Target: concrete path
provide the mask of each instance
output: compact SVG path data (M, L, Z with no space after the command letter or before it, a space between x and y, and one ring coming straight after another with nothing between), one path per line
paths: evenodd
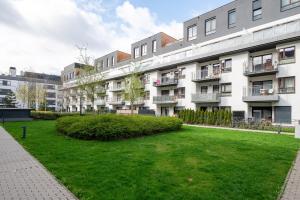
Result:
M226 130L230 130L246 132L250 132L263 133L267 133L278 134L277 132L273 131L258 130L248 129L232 128L226 127L210 126L200 125L184 124L184 125L188 126L204 128L219 129ZM294 133L281 132L281 134L288 135L294 135Z
M23 148L20 144L1 127L0 128L0 199L3 200L62 200L74 200L77 198L63 186L34 158L26 151Z
M282 196L278 199L283 200L299 200L300 198L300 150L297 155L297 157L293 166L292 167L290 172L287 178L285 187Z

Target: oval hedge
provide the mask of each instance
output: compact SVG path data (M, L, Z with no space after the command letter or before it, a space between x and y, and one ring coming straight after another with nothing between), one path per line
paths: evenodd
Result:
M171 131L177 130L181 128L182 122L180 119L171 117L161 117L145 116L137 115L127 116L111 114L102 114L104 115L86 116L72 116L62 117L58 119L56 124L57 130L61 133L75 138L91 140L93 139L102 140L112 140L128 138L149 135L157 134L162 132Z

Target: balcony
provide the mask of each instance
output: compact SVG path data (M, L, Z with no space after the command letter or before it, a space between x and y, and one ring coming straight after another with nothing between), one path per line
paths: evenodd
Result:
M119 92L125 90L125 84L120 84L122 85L116 85L110 88L110 91L113 92Z
M206 94L196 93L197 94L192 94L192 102L197 103L219 103L220 101L220 97L218 93L210 93Z
M272 64L272 62L270 63L261 64L257 65L253 65L251 62L249 65L245 66L244 71L244 75L247 76L251 77L258 76L270 75L278 73L278 68L277 64Z
M247 87L249 88L244 88L243 101L246 102L275 102L279 101L279 96L276 90L276 89L268 87L269 88L253 87Z
M125 101L123 99L119 98L112 98L108 100L108 104L113 105L124 105L125 103Z
M177 97L175 96L154 96L153 99L153 103L156 104L176 104L177 102Z
M101 106L105 106L106 105L106 101L102 99L103 100L98 100L94 103L97 105Z
M156 80L153 84L154 87L159 87L170 86L174 86L178 84L178 80L177 78L173 78L163 77L162 79L158 80Z
M201 82L218 81L220 78L220 72L218 71L210 72L207 70L201 70L197 71L198 72L192 74L192 81L195 82Z

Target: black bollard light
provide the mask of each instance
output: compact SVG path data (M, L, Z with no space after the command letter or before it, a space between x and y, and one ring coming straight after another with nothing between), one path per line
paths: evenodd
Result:
M28 127L25 126L21 127L23 131L22 132L22 139L25 139L26 138L26 134L27 128Z

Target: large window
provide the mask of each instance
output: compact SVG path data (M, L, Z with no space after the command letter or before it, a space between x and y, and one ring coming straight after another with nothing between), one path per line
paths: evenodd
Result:
M47 98L56 98L56 93L48 93L46 94Z
M5 96L9 94L11 91L10 89L0 89L0 95L5 95Z
M231 9L228 13L228 28L232 28L235 27L236 23L236 11L234 8L232 11Z
M295 47L289 47L287 48L283 48L279 50L279 59L280 61L285 60L294 60L295 58Z
M295 93L295 77L286 77L282 78L279 78L278 81L279 93L283 94L294 93Z
M262 11L261 0L254 0L253 3L253 19L254 21L262 18Z
M185 89L183 86L182 88L178 88L174 90L174 95L179 99L184 99L185 97Z
M208 86L201 86L201 94L207 94L208 92Z
M232 84L230 83L223 83L225 84L221 84L221 90L222 96L226 95L224 96L231 95L232 89Z
M232 70L232 59L227 59L223 61L222 64L222 73L225 73L233 71Z
M147 44L143 44L141 48L142 48L141 56L142 54L142 56L146 56L147 54Z
M275 123L283 123L290 124L292 120L291 119L291 109L292 111L291 107L287 106L288 107L275 107Z
M193 25L193 26L188 27L187 32L188 37L188 41L189 41L193 40L197 38L197 25Z
M108 68L110 66L110 62L108 57L106 60L107 64L106 62Z
M6 86L10 86L11 84L11 82L6 80L0 80L0 85Z
M115 64L115 58L113 56L111 59L112 66L116 65Z
M253 68L252 70L255 72L260 72L264 71L271 70L273 69L272 58L272 54L267 54L269 55L257 56L252 58Z
M134 50L134 58L138 58L139 56L139 47L135 47Z
M281 10L283 11L293 8L300 6L300 0L281 0Z
M209 19L205 21L205 31L206 35L208 35L212 34L216 32L216 19L215 17L210 19Z

